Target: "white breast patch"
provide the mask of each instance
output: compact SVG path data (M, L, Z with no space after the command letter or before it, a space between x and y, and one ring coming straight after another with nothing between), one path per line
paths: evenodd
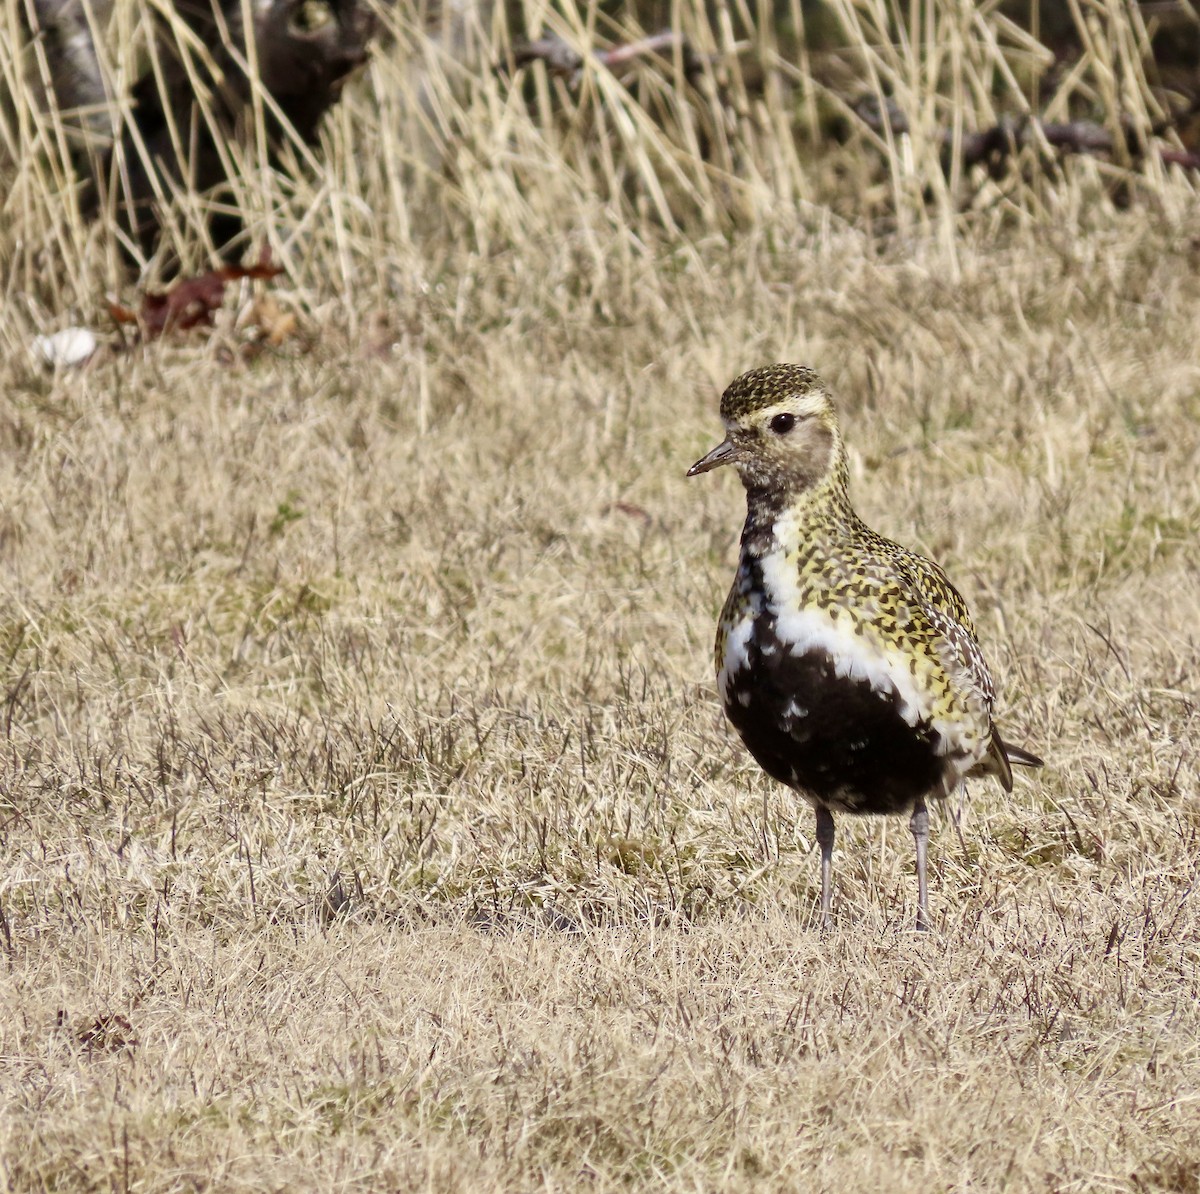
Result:
M785 650L798 657L814 651L830 658L836 676L869 683L878 692L896 695L900 716L911 726L926 722L934 732L937 753L944 755L965 753L967 766L972 765L985 746L984 741L970 742L969 727L934 717L935 694L921 684L911 671L909 658L879 642L869 629L857 634L852 618L845 610L835 619L827 609L802 606L795 566L780 551L760 560L765 592L756 593L749 607L727 633L721 670L718 679L722 700L729 705L733 676L750 666L750 648L759 616L775 614L774 636ZM774 641L763 646L774 651Z

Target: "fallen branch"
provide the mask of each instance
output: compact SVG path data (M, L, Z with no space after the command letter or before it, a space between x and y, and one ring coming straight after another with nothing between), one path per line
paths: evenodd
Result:
M985 165L994 176L1002 170L1008 159L1027 146L1043 143L1064 153L1113 155L1119 146L1110 129L1090 121L1048 122L1032 117L1004 118L991 128L962 134L959 146L963 166ZM694 52L685 34L667 30L627 43L590 53L592 60L612 72L639 59L681 52L684 75L691 81L714 56ZM586 56L555 34L540 39L514 43L507 63L516 71L541 60L551 74L566 78L572 87L578 84ZM861 97L852 110L878 135L903 135L909 131L909 120L892 98L882 101L873 94ZM1152 150L1162 163L1200 172L1200 153L1150 144L1127 122L1123 132L1124 149L1133 160L1144 159ZM948 168L954 145L954 133L944 129L936 134L941 144L943 161ZM1155 138L1173 127L1177 117L1154 126L1149 134ZM506 69L502 62L495 69Z
M960 144L961 161L964 166L986 165L994 175L1019 150L1043 141L1053 148L1066 153L1111 155L1116 152L1118 143L1108 128L1089 121L1045 122L1033 117L1004 118L991 128L962 134ZM904 135L910 130L907 117L890 99L882 106L874 95L862 98L854 107L856 113L872 130L881 135ZM1123 131L1124 150L1134 159L1143 159L1152 150L1163 163L1200 171L1200 153L1147 144L1132 126L1126 125ZM940 130L937 135L941 143L944 162L948 164L954 143L951 130ZM1159 135L1173 126L1165 121L1151 130L1151 135Z

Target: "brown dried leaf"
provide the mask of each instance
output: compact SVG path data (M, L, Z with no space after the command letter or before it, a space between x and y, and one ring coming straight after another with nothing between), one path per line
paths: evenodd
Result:
M145 340L155 339L169 331L184 331L198 327L211 327L213 314L221 305L227 284L232 281L247 279L267 280L276 276L282 271L270 262L269 251L265 247L257 263L248 266L230 265L179 280L166 292L147 292L143 297L137 313L112 301L108 303L110 314L119 323L137 322Z

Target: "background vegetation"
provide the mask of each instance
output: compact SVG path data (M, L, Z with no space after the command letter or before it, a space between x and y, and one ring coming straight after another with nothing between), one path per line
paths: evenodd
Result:
M125 269L108 231L77 220L57 122L30 102L11 3L0 65L12 88L0 209L0 696L0 1185L15 1190L1196 1189L1200 1179L1197 602L1197 198L1162 118L1190 101L1160 78L1138 9L1081 4L1071 51L1051 51L1001 10L932 1L905 11L836 0L837 46L820 50L762 9L670 9L703 64L688 81L682 53L615 72L586 59L577 79L493 69L518 33L556 32L580 50L635 37L634 17L560 5L493 17L479 57L447 56L418 14L395 8L374 62L330 118L322 151L285 178L245 161L249 254L266 243L285 274L232 288L212 330L148 340L109 325L106 295L135 307L146 288L208 264L199 205L187 199L144 278ZM934 820L931 935L913 935L912 845L903 823L842 818L833 932L820 936L811 813L761 775L725 726L711 679L710 639L734 562L742 501L735 477L682 478L718 435L718 392L740 370L782 358L815 364L840 395L858 508L874 526L941 559L972 605L1001 690L1001 725L1049 762L1008 796L981 782ZM1028 112L1095 123L1117 137L1113 154L1061 157L1035 136L1000 162L965 165L959 135ZM76 323L96 329L103 345L84 368L50 370L30 352L34 337ZM861 95L897 105L908 131L855 115Z

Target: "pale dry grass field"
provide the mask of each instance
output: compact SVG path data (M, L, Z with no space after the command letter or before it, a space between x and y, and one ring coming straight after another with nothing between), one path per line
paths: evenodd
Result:
M1118 168L1086 160L1008 187L983 181L964 215L945 187L914 199L908 145L873 176L863 147L833 148L827 174L774 158L750 128L738 180L691 158L598 72L531 111L491 75L464 98L442 80L444 165L393 128L379 153L354 154L411 75L385 54L333 118L308 238L266 218L259 226L289 270L269 290L298 326L278 347L249 351L252 287L231 294L214 331L123 348L104 320L104 292L136 293L99 230L46 220L54 188L33 186L29 156L10 187L0 334L0 727L0 1188L8 1190L1196 1190L1200 1185L1200 792L1197 785L1200 245L1193 185L1147 165L1123 210L1106 196ZM714 694L710 640L735 560L743 497L733 475L684 480L686 467L717 440L719 390L741 370L780 359L818 366L839 396L859 510L875 527L940 559L971 604L999 685L1004 733L1048 760L1006 796L986 781L934 816L930 935L915 935L912 843L903 821L840 819L833 933L819 933L812 813L759 772L726 725ZM84 369L49 371L27 354L31 335L81 321L103 330L105 346ZM570 120L611 120L611 148L582 147ZM666 169L672 144L691 176Z

